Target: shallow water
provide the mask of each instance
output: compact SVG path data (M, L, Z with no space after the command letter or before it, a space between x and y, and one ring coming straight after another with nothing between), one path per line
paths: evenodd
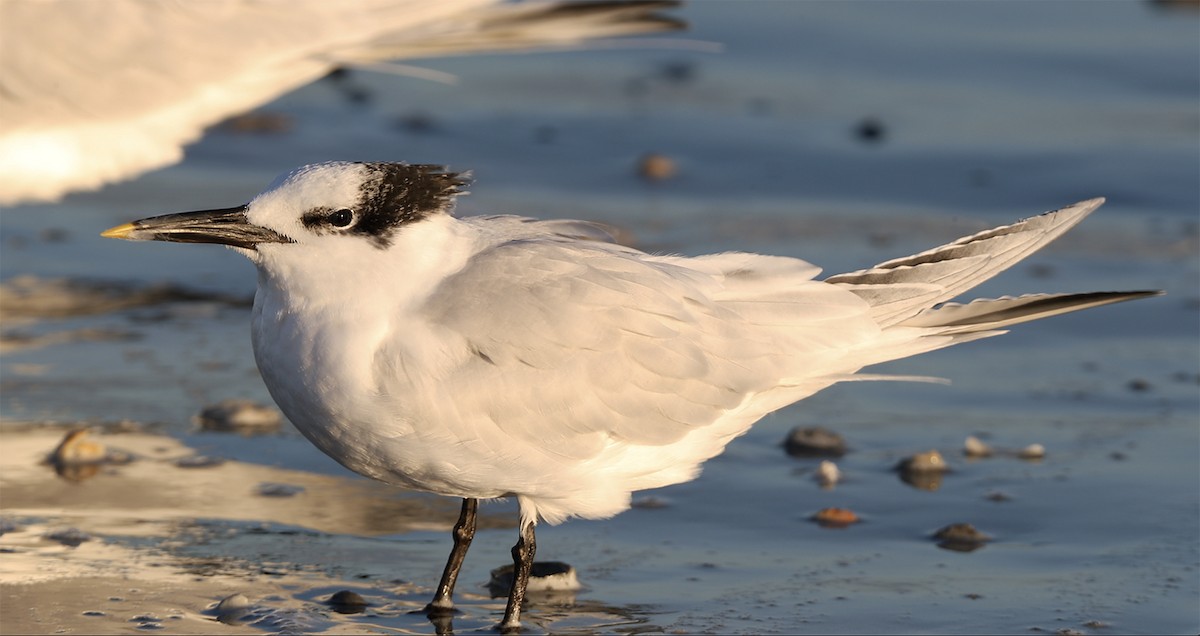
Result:
M129 629L134 612L178 610L182 619L157 623L166 631L220 627L205 608L234 589L258 607L256 630L432 632L425 618L403 613L426 601L448 549L454 502L373 487L318 453L293 431L253 438L197 432L190 420L202 407L233 396L270 402L249 352L247 299L253 292L253 268L233 253L206 246L131 244L99 239L99 230L135 217L240 204L283 170L312 160L347 159L435 162L473 171L476 181L460 212L586 218L616 225L644 249L694 254L733 249L798 256L838 273L917 251L965 234L1095 195L1110 202L1064 239L978 290L980 294L1156 288L1168 295L1017 327L1014 334L880 367L877 371L952 378L953 385L856 383L839 386L767 418L708 464L699 480L649 493L667 506L633 509L612 520L539 528L539 558L571 562L586 587L573 601L534 605L527 622L549 631L762 633L823 632L1197 632L1200 592L1200 106L1197 12L1160 10L1148 3L928 3L702 2L684 7L693 38L725 44L722 54L636 48L427 62L460 77L456 87L360 72L344 80L371 96L365 103L346 100L344 82L320 81L260 109L289 118L290 130L275 134L209 133L177 166L57 204L6 209L0 219L0 274L6 285L19 276L174 284L211 297L51 319L4 314L0 415L7 449L32 439L14 423L132 420L151 424L193 450L255 469L294 470L335 479L364 513L345 527L300 511L321 505L316 486L274 505L284 510L257 518L223 505L167 513L140 505L129 489L157 488L151 470L137 487L118 487L135 469L118 467L65 489L48 469L3 472L4 517L28 529L70 522L97 537L72 551L5 534L32 564L158 560L169 566L162 600L114 590L38 623L4 603L4 623L48 630ZM463 571L457 631L488 628L503 605L486 599L487 571L507 562L515 524L513 504L492 504ZM810 476L817 462L786 457L778 443L795 424L822 425L844 434L853 451L838 461L845 481L826 492ZM890 470L903 456L940 449L954 468L936 491L915 490ZM928 535L954 522L970 522L995 540L970 554L940 550ZM958 450L972 433L1003 449L1043 443L1045 460L965 459ZM38 588L12 566L0 571L8 599L63 597L65 587ZM332 615L316 602L340 588L360 591L374 606L366 614ZM646 151L673 158L680 175L659 184L639 180L633 166ZM807 517L827 506L849 507L865 521L842 530L820 528ZM253 497L253 486L230 472L229 498ZM195 478L162 463L162 484ZM396 498L423 502L417 514L387 507ZM870 119L882 135L874 142L855 132ZM182 562L216 567L196 581ZM296 483L293 472L268 478Z

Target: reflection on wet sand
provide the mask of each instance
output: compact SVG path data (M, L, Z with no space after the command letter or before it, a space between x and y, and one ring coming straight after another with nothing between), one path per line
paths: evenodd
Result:
M92 461L74 463L95 468L83 484L79 479L58 480L44 465L47 452L58 444L63 431L41 429L18 432L6 422L3 435L5 452L1 460L5 515L44 515L51 508L68 518L135 516L147 521L201 518L244 520L303 526L322 532L336 532L370 536L417 530L448 530L456 517L454 508L438 500L357 479L341 478L234 461L211 462L200 468L180 468L177 461L195 456L195 452L172 438L144 433L89 435L81 431L72 433L63 445L86 443L93 455L98 447L109 455L127 458L121 462ZM261 496L262 484L284 484L304 490L294 497Z
M483 594L464 593L454 615L427 617L422 613L429 591L418 585L386 577L405 571L405 551L428 552L424 544L390 540L382 544L370 537L418 530L449 531L458 511L440 499L409 493L361 479L335 477L227 460L184 468L197 453L173 438L146 432L129 423L88 429L4 422L0 485L4 494L0 530L6 599L0 617L7 633L47 632L85 617L96 631L121 630L133 622L141 629L170 628L173 633L236 633L248 628L271 632L339 632L367 627L410 633L469 631L491 628L503 611L503 603ZM542 630L630 627L648 621L633 610L577 599L573 588L530 591L528 621ZM356 574L365 584L348 586L342 564L378 563L379 574ZM508 515L480 516L481 527L505 527ZM289 487L291 496L265 496L264 485ZM363 558L359 551L373 552L374 558ZM40 607L31 614L18 609Z

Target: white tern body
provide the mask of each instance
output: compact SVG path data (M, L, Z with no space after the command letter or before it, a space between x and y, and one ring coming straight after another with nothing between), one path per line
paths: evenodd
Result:
M999 333L1009 324L1152 294L1147 292L1030 295L953 304L945 302L1015 263L1073 226L1103 202L1099 198L965 238L926 252L820 280L818 268L798 259L737 253L692 257L653 255L616 244L597 226L579 221L542 221L510 216L457 218L449 214L462 179L435 166L338 162L300 167L241 208L151 218L111 229L108 237L231 244L258 265L258 287L253 310L253 351L269 390L289 419L322 450L357 473L397 485L467 499L460 526L474 527L474 499L515 496L519 502L522 536L531 547L537 520L556 523L569 517L604 518L629 508L631 492L692 480L702 465L763 416L840 381L879 378L857 374L864 367ZM434 606L447 606L458 568L452 557ZM515 626L521 598L514 590L504 626Z

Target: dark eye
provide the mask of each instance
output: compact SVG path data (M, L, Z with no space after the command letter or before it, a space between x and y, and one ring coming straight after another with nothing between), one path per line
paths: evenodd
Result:
M334 227L341 228L349 227L354 219L354 214L352 210L343 208L332 212L328 217L328 223Z

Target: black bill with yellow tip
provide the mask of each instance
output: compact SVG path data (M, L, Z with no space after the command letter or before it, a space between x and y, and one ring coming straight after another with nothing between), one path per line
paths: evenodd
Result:
M132 240L151 240L190 243L214 243L254 250L260 243L293 243L292 239L270 229L250 223L246 215L246 205L233 208L172 214L142 219L111 228L101 233L102 237Z

